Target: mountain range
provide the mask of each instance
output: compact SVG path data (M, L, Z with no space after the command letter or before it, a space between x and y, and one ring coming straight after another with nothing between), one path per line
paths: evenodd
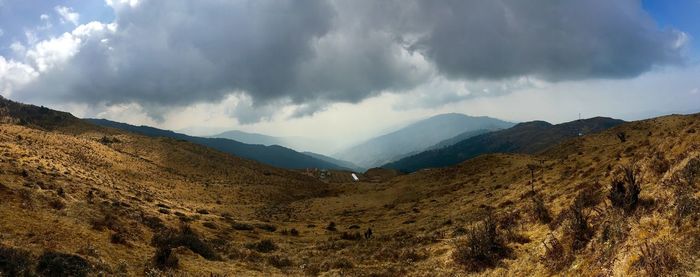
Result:
M350 168L344 167L331 162L313 157L282 146L276 145L248 144L229 139L221 138L211 138L191 136L167 130L164 130L146 126L136 126L104 119L86 119L86 121L96 125L113 128L153 137L164 137L187 141L210 147L217 150L277 167L291 169L319 168L332 169L340 169L351 170Z
M376 167L399 159L411 154L425 150L441 142L455 137L466 132L483 132L478 130L492 131L512 127L512 123L489 117L475 117L454 113L448 113L435 116L413 123L396 131L370 139L364 142L337 153L331 156L340 159L345 160L366 168Z
M582 135L595 133L603 131L625 122L617 119L601 117L580 120L554 125L544 121L536 121L520 123L510 128L469 137L451 145L423 152L383 165L383 167L408 172L412 172L420 169L429 168L451 166L482 154L493 153L521 153L534 154L567 139L574 138Z

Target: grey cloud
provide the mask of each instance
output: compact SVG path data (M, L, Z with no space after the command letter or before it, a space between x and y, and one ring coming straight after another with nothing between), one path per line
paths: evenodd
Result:
M387 90L400 92L411 90L439 76L461 80L507 80L523 76L531 76L550 81L602 78L622 78L636 76L658 65L682 63L682 50L675 45L678 33L672 30L663 30L645 13L638 0L540 1L499 0L489 1L446 0L442 1L251 1L155 1L143 0L136 8L122 7L116 9L118 30L87 38L81 42L80 51L64 64L43 73L17 96L48 101L64 101L97 104L140 103L155 118L169 107L202 102L216 102L234 91L246 93L253 102L230 113L241 121L251 123L269 117L275 103L296 104L300 107L293 117L311 114L334 102L357 102ZM434 102L456 101L460 97L448 97Z
M531 1L506 0L496 1L469 1L450 0L446 1L419 1L418 17L429 23L426 32L410 47L424 54L436 64L441 73L453 78L483 79L496 79L526 75L533 75L543 79L552 81L594 78L618 78L633 77L649 70L655 65L676 64L682 62L682 50L676 45L679 34L672 30L661 30L641 6L641 1L635 0L610 1L604 0L574 1L555 1L551 0Z

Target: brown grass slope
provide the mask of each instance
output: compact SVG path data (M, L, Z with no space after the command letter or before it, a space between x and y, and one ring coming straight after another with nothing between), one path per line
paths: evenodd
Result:
M85 125L50 131L11 124L0 124L0 269L7 275L20 272L123 275L229 276L272 275L372 276L459 276L463 275L528 276L610 276L645 275L650 276L697 275L700 270L700 231L698 227L700 164L700 115L670 116L624 124L598 134L572 139L535 156L507 154L483 155L450 168L428 170L372 182L325 183L299 173L272 168L183 142L150 138Z

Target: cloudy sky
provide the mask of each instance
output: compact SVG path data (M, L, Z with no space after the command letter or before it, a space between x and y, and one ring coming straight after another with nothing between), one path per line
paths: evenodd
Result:
M700 0L663 1L607 0L567 1L541 0L473 0L386 0L320 1L255 0L163 1L135 0L0 0L0 94L11 99L69 111L80 117L97 117L200 134L235 129L281 136L310 136L347 144L427 116L448 112L491 116L513 121L540 119L555 123L599 115L631 120L667 113L700 111L700 47Z

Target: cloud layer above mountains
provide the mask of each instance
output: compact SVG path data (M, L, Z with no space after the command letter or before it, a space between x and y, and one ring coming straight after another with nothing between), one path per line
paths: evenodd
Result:
M482 83L493 83L497 87L515 87L502 84L525 78L548 82L635 77L658 66L683 64L688 35L680 31L660 28L636 0L540 1L499 0L383 1L361 0L357 1L227 0L196 1L174 0L166 1L108 1L115 13L115 22L93 22L78 26L72 32L44 40L14 44L15 57L0 59L0 72L15 72L0 79L0 89L12 90L13 97L19 100L80 103L94 105L139 104L155 117L172 107L182 107L198 103L215 103L231 95L239 95L251 105L230 112L242 122L254 122L275 111L278 105L297 105L294 116L309 115L336 101L355 103L384 92L399 93L431 88L436 79L479 84L460 94L477 95L483 92ZM67 19L77 24L78 14L66 7L60 9L71 14ZM441 95L440 99L451 101L456 97ZM430 91L420 92L430 98Z

